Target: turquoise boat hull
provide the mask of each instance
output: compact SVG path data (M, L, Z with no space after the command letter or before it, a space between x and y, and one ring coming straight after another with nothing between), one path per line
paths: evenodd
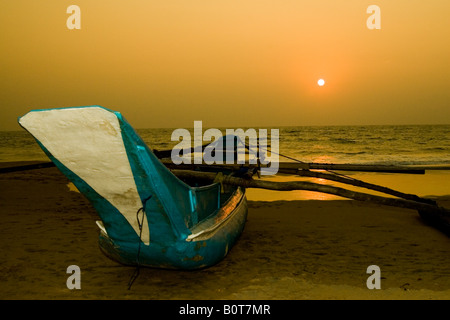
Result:
M244 228L247 215L247 203L244 188L224 188L218 183L207 185L200 185L196 182L182 181L175 176L159 160L120 113L98 106L81 107L34 110L19 118L19 124L33 135L39 145L59 169L93 205L101 219L98 223L100 229L99 244L102 252L112 259L123 264L176 269L195 269L209 267L221 261L236 242Z
M113 260L126 265L138 265L150 267L170 269L182 269L186 270L203 268L211 266L223 260L237 240L242 232L246 221L247 213L247 203L245 195L237 193L234 196L238 203L230 204L230 209L229 216L223 224L219 225L207 235L201 236L188 241L179 239L171 243L154 243L148 246L142 247L138 258L137 253L137 248L131 248L115 242L102 231L99 238L99 245L104 254Z

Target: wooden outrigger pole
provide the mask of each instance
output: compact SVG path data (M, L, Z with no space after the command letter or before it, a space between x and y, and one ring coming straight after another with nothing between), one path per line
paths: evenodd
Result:
M439 229L450 236L450 210L439 206L433 200L417 197L419 196L405 194L386 188L362 182L362 186L382 192L381 190L388 191L387 193L403 197L401 198L390 198L353 191L338 187L310 182L302 181L279 182L262 180L248 179L237 177L230 175L219 175L214 172L209 172L173 169L172 172L178 177L182 179L193 179L214 181L235 186L240 186L246 188L258 188L270 190L284 191L303 190L325 193L339 196L345 198L361 201L365 201L384 205L417 210L422 218L428 223ZM330 175L319 173L320 178L336 181L338 180L334 178L330 179ZM315 172L306 176L317 176ZM339 178L339 182L348 183L349 181L345 182Z
M325 193L359 201L365 201L384 205L417 210L422 219L450 236L450 210L439 206L434 200L420 197L413 194L407 194L385 187L340 175L312 170L321 170L379 172L416 174L424 174L426 170L449 170L449 167L409 167L365 165L308 163L280 162L278 173L303 176L323 179L368 189L391 195L397 198L386 197L348 190L344 188L303 181L278 182L252 178L251 175L245 178L228 175L224 175L219 179L221 183L248 188L257 188L270 190L285 191L301 190ZM182 179L190 178L208 181L217 181L218 173L225 171L234 172L244 165L228 164L205 165L187 164L174 165L170 159L162 159L161 161L177 176ZM52 162L39 162L34 164L12 167L0 168L1 173L43 168L55 166ZM159 156L167 156L167 153L161 152ZM208 171L193 171L199 169ZM258 168L253 166L254 171Z
M417 210L424 221L450 235L450 210L439 206L434 200L420 197L413 194L407 194L388 188L333 173L331 171L347 171L416 174L425 174L425 170L450 170L450 166L431 167L382 165L307 163L290 158L297 162L278 162L278 173L318 178L364 188L391 195L397 198L386 197L348 190L343 188L309 182L296 181L286 182L279 182L253 179L252 176L262 165L247 167L249 174L245 178L228 175L223 176L222 171L227 170L233 172L242 169L243 165L229 164L210 165L202 164L186 164L174 165L171 160L167 159L170 155L170 150L161 151L153 150L161 158L167 158L160 160L180 178L190 178L217 181L218 172L222 175L220 179L221 183L248 188L258 188L282 191L303 190L312 191L336 195L345 198L361 201L366 201L391 206ZM183 154L194 152L193 148L183 149ZM204 151L205 144L196 151ZM329 172L320 172L311 170L323 170ZM204 171L192 171L192 169L202 170ZM245 144L246 149L250 147Z
M382 165L348 164L306 163L287 157L297 162L278 162L278 173L303 176L323 179L368 189L391 195L397 198L378 196L360 192L352 191L343 188L309 182L296 181L282 182L259 180L252 179L253 172L257 171L258 167L254 166L249 175L245 178L230 175L224 176L220 179L221 183L248 188L258 188L281 191L304 190L331 194L350 199L361 201L366 201L391 206L417 210L424 221L443 231L450 236L450 210L439 206L434 200L420 197L413 194L407 194L385 187L337 174L331 171L347 171L416 174L425 174L425 170L450 170L450 166L431 167ZM210 181L217 180L217 173L226 170L235 171L244 165L227 164L215 165L193 165L187 164L175 165L168 159L162 162L176 175L181 178L205 179ZM193 168L203 170L216 172L192 171ZM168 151L160 156L168 156ZM328 172L311 171L313 170L323 170Z

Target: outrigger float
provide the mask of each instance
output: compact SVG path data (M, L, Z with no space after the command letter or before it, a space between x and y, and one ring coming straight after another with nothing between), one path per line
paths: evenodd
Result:
M90 202L96 210L101 220L97 222L100 229L99 244L101 249L107 256L120 263L128 265L177 269L197 269L212 266L224 258L242 233L246 222L248 208L245 192L247 188L260 188L285 191L290 190L307 190L337 195L346 198L417 210L424 220L450 235L450 212L433 201L332 173L312 170L340 170L423 173L423 169L406 167L287 163L279 163L279 173L292 174L331 180L386 193L395 197L383 197L332 186L302 181L276 182L253 178L262 165L175 165L167 159L160 161L169 153L150 149L121 114L99 106L34 110L19 118L19 124L30 133L53 163L77 188ZM8 169L12 171L48 167L51 163L41 163L32 166Z

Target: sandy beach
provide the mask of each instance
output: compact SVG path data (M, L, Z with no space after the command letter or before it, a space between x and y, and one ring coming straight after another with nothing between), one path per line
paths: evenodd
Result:
M128 291L128 282L134 271L133 267L122 266L103 255L98 246L98 229L95 223L98 218L96 212L82 195L69 189L67 180L55 167L0 174L0 235L2 242L0 266L0 299L245 299L295 300L300 299L450 299L450 238L435 229L424 224L415 211L347 200L250 201L248 219L245 229L237 244L223 261L210 268L197 271L181 271L150 269L142 269L132 288ZM67 269L71 265L78 265L81 270L81 290L69 290L66 285ZM369 290L366 285L367 269L371 265L378 265L381 271L381 289ZM440 197L437 202L450 209L450 197Z

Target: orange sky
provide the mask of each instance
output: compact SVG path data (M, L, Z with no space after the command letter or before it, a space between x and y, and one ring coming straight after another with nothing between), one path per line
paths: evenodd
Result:
M35 1L14 0L2 3L0 14L1 63L0 130L20 130L16 119L31 109L91 105L95 104L119 111L137 128L156 127L193 127L193 120L202 120L205 127L382 124L450 124L450 1L439 0L421 1L416 0L376 1L352 0L319 0L315 1L281 0L200 1L196 0L63 1L59 0ZM367 7L376 3L381 9L381 30L370 30L366 27ZM66 26L67 6L77 4L81 10L81 30L69 30ZM316 82L320 77L326 80L325 86L319 87Z

